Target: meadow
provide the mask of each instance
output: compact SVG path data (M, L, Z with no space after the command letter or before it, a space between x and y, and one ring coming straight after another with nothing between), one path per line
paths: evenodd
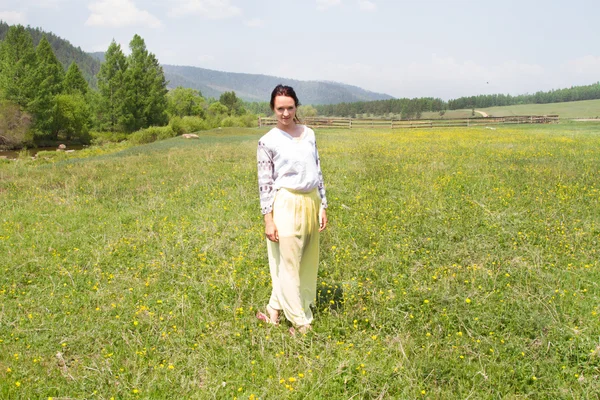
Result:
M111 146L79 153L40 156L38 160L0 161L0 399L315 399L420 398L444 399L597 398L600 391L600 274L599 270L600 210L600 123L563 123L555 125L509 126L421 130L319 130L317 136L329 202L329 227L321 236L320 292L313 332L292 337L285 326L266 326L254 317L268 302L270 281L256 179L256 144L264 129L234 128L202 132L199 140L175 138L136 147Z
M475 108L484 112L491 116L499 117L521 115L559 115L561 119L586 118L600 118L600 100L585 100L583 101L577 101L557 103L539 104L528 104L505 106L482 108ZM445 119L458 118L470 118L472 115L472 109L464 109L460 110L448 110L444 116ZM422 116L423 119L439 119L440 115L436 112L425 112ZM480 116L476 113L476 117Z

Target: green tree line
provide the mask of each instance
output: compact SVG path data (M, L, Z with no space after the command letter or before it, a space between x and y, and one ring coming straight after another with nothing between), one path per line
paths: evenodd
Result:
M126 57L120 46L113 39L96 76L97 88L90 85L76 62L72 61L66 70L57 58L48 39L43 35L35 47L29 29L19 25L8 27L0 46L0 147L18 147L24 144L37 145L61 140L89 143L92 138L91 132L107 132L120 134L113 137L125 138L132 133L151 127L167 127L162 131L165 136L221 126L248 126L253 124L255 117L247 113L242 102L233 91L223 93L218 101L214 99L205 100L199 91L180 87L168 91L164 72L155 55L147 50L144 40L136 34L129 44L130 54Z
M411 99L405 98L400 99L382 100L322 105L314 105L319 115L328 116L354 117L366 114L367 115L385 116L390 115L399 116L403 119L417 119L421 118L422 113L427 111L442 112L446 109L447 105L444 101L438 98L415 98Z
M457 109L480 108L525 104L542 104L588 100L600 99L600 82L593 83L595 84L552 90L546 92L540 91L533 94L526 94L514 96L501 94L484 95L464 97L448 101L448 109L454 110Z
M527 94L514 96L502 94L482 95L456 98L446 102L438 98L430 98L396 99L322 105L315 105L319 115L326 116L354 117L367 115L382 116L399 116L403 119L419 119L423 112L438 112L442 115L447 110L482 108L526 104L541 104L600 99L600 81L594 84L547 91L539 91L534 94ZM259 103L249 108L257 112L264 111L269 103Z

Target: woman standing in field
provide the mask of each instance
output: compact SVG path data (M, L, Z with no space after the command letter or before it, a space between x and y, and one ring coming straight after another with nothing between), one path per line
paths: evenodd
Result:
M258 312L256 317L268 323L277 324L282 310L286 317L299 332L304 333L310 329L313 317L310 307L316 296L316 285L319 256L319 234L327 225L325 189L313 130L301 124L295 114L300 103L292 87L277 85L271 95L270 105L277 119L277 125L259 140L257 153L258 167L258 179L261 208L264 219L267 242L269 264L272 281L272 293L266 309L267 314Z

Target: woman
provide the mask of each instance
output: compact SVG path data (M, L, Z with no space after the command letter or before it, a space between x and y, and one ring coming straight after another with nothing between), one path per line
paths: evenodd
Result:
M282 310L286 317L299 332L304 333L311 329L313 317L310 307L316 296L316 285L319 256L319 233L325 229L327 224L325 191L315 137L313 130L301 124L295 114L300 103L292 87L277 85L271 95L270 105L277 119L277 125L259 140L257 153L258 167L258 178L261 208L264 219L270 271L272 280L272 293L266 309L268 314L256 313L258 318L268 323L277 324Z

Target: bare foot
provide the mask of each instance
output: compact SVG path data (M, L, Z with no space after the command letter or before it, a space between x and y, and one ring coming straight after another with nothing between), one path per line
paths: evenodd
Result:
M297 332L303 335L304 335L311 330L312 330L312 326L309 324L305 325L303 325L296 328L292 327L289 328L289 333L293 336L295 336Z
M267 305L266 310L268 314L271 321L273 321L274 324L278 324L279 320L279 310L277 310L273 308L269 305Z

